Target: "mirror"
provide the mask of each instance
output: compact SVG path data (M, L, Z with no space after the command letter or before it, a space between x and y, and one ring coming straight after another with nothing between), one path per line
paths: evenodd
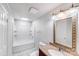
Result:
M77 23L76 23L77 21L77 17L73 16L75 17L72 17L60 20L56 20L55 23L55 27L54 25L55 29L54 28L55 32L54 34L55 34L54 40L54 44L66 49L71 49L69 50L75 51L76 49L76 27Z
M59 43L65 46L72 47L72 34L71 36L72 32L72 18L69 18L65 20L60 20L56 21L55 26L55 40L56 38L55 42Z

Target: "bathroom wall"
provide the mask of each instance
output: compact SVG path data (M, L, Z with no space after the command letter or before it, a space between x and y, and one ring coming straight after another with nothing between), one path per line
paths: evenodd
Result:
M35 38L35 41L39 41L40 42L41 41L46 43L53 42L53 27L54 21L58 20L63 19L74 16L78 16L78 23L77 27L78 25L77 32L78 30L77 35L77 50L79 53L79 10L78 12L79 8L79 7L75 7L77 8L72 8L63 12L60 12L59 14L52 16L50 14L46 14L41 17L37 20L33 21L33 26Z
M37 20L36 19L33 23L34 29L35 40L37 43L37 41L41 42L41 41L46 43L53 42L53 20L51 20L51 16L48 14L46 14L44 15Z
M69 10L64 12L63 14L62 12L57 15L52 16L50 13L48 13L38 18L38 20L33 21L33 25L34 29L35 40L40 41L47 43L49 42L53 42L53 37L54 39L53 34L53 28L54 24L53 26L55 20L57 20L64 19L70 17L78 15L77 14L77 9L73 8Z
M18 19L19 20L15 19L14 22L14 38L15 36L14 42L19 42L23 41L32 40L32 36L31 29L32 23L31 22Z

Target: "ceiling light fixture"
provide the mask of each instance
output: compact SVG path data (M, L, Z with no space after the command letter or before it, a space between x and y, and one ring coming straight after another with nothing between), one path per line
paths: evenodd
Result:
M30 14L37 14L39 12L38 9L34 8L35 7L30 7L28 11Z

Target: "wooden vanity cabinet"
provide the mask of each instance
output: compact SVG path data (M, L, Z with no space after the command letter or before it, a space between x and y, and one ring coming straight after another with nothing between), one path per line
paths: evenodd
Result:
M39 56L47 56L40 48L39 50Z

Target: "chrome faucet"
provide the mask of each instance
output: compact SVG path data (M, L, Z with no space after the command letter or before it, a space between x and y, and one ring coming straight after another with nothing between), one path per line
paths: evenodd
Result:
M60 51L63 49L60 47L57 49Z
M65 55L62 47L58 47L60 48L58 50L64 55Z

